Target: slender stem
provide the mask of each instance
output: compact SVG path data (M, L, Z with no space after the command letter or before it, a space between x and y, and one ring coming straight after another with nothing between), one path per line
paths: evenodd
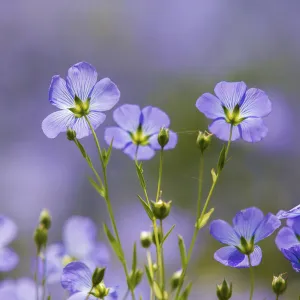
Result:
M161 149L160 152L160 157L159 170L158 183L156 197L156 203L159 199L161 190L161 181L162 177L163 161L163 149Z
M279 295L276 295L276 300L279 300Z
M254 291L254 272L253 267L251 263L251 259L249 254L248 256L249 265L250 277L250 295L249 300L252 300Z
M153 265L151 255L151 253L148 249L146 255L147 255L147 259L150 275L152 279L154 278ZM150 300L153 300L153 288L154 287L150 286Z
M44 252L42 257L43 267L43 271L42 288L42 300L44 300L46 297L46 288L47 272L47 268L46 253L46 249L45 247Z
M39 264L39 254L37 250L36 258L36 262L35 269L34 278L36 290L36 300L39 300L39 285L38 280Z
M126 300L130 292L130 291L128 288L123 298L123 300Z
M204 157L202 153L200 155L199 173L198 190L197 208L197 214L196 219L197 221L200 216L201 210L202 188L203 184L204 162Z
M165 277L164 260L164 254L163 247L161 247L161 280L162 290L164 294L165 286ZM163 223L162 219L161 221L160 219L160 224L162 235L162 239L164 238Z

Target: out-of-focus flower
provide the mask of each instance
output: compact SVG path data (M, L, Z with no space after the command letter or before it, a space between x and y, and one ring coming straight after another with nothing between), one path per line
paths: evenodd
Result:
M42 121L42 128L45 134L49 138L55 138L61 132L66 132L69 127L76 132L76 137L79 139L89 135L91 131L85 117L88 118L93 128L97 129L99 125L103 123L106 117L102 112L109 110L119 101L120 93L117 87L109 78L105 78L97 82L97 72L93 66L85 62L80 62L69 68L66 80L57 75L53 76L49 90L49 102L61 110L51 114Z
M83 300L87 299L88 294L89 295L88 299L92 300L105 298L106 299L119 299L115 288L106 288L103 281L97 285L93 285L93 281L92 280L93 274L91 270L88 266L81 262L71 262L63 269L63 273L61 279L61 283L63 288L69 291L72 296L67 299L72 300Z
M155 150L159 150L162 148L158 141L158 136L162 127L167 128L170 124L170 120L167 114L156 107L148 106L142 109L142 111L138 105L125 104L115 110L113 114L114 120L120 127L110 127L105 130L105 140L109 145L113 139L113 147L117 149L121 149L133 159L137 158L137 160L147 160L152 158L155 154ZM169 139L167 143L164 147L164 150L173 149L177 143L177 134L169 130Z
M20 278L22 279L14 280L5 280L1 282L0 283L0 299L11 300L33 300L37 299L35 282L31 279L27 278ZM37 291L39 292L39 296L41 297L41 288Z
M281 223L274 214L268 213L265 217L261 210L255 207L251 207L237 213L233 220L233 227L223 220L216 220L211 223L210 228L210 232L213 237L220 242L229 246L224 247L215 252L214 257L217 261L227 266L238 268L245 268L249 267L248 254L250 258L252 266L256 266L260 264L262 257L262 252L260 247L256 245L256 243L272 234L281 224Z
M205 93L197 100L196 105L199 111L203 113L208 118L213 119L213 120L208 129L219 138L228 142L231 126L233 126L231 140L233 141L241 138L248 142L257 142L266 136L268 130L263 121L262 118L268 115L271 111L271 103L267 95L261 90L254 88L247 90L247 85L243 82L224 82L224 81L217 84L214 90L216 95L216 96L209 93Z
M292 266L296 272L300 272L300 244L299 244L287 249L281 249L281 250L285 257L287 259L291 262Z
M280 251L282 248L287 249L291 247L296 245L300 245L300 216L287 220L287 226L282 228L278 233L275 240L277 247L278 247Z
M7 247L8 244L15 239L17 232L17 227L13 221L5 216L1 215L0 216L0 272L5 272L10 271L15 268L19 261L19 257L18 256L12 249Z
M58 243L49 245L46 251L47 279L48 283L59 282L62 272L64 266L73 261L81 261L88 265L92 270L98 266L103 266L107 265L109 258L109 252L106 246L97 240L97 227L91 219L81 216L73 216L66 221L63 230L63 243ZM40 261L40 272L43 272L42 268L43 264Z
M280 210L277 214L276 216L280 219L290 218L294 218L300 216L300 204L288 211Z

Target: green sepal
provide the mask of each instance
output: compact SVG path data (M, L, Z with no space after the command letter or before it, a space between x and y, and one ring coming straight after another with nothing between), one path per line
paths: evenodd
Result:
M195 227L199 230L205 226L208 222L211 216L214 211L214 208L211 208L210 210L197 220L197 224L196 222Z
M162 242L161 243L161 247L165 241L169 236L175 227L175 223L166 234L163 238Z
M143 200L141 196L137 195L140 201L143 206L144 209L151 221L153 220L154 216L152 211L150 207L146 202L146 201Z
M96 183L93 178L90 177L88 178L91 184L94 188L100 195L101 196L105 199L106 195L105 191L105 187L102 185L103 186L98 186L100 185Z
M128 286L132 288L133 289L141 282L143 275L143 271L139 269L135 269L137 270L133 272L133 270L129 275L129 277L127 281Z
M143 170L142 163L138 163L138 161L135 161L136 169L139 181L142 188L144 191L146 188L146 184L143 174Z
M226 145L223 145L223 147L220 153L218 164L218 173L224 168L226 160L226 147L227 149Z
M153 284L153 275L152 277L151 272L148 266L146 264L145 267L145 271L148 281L151 287Z
M137 267L137 255L136 246L136 242L135 242L133 247L133 251L132 266L132 271L135 272Z
M180 252L182 268L184 269L186 267L187 263L187 256L185 244L182 236L180 235L178 235L178 244Z
M189 295L191 291L192 285L192 283L190 282L185 289L180 297L180 300L188 300Z
M119 259L122 263L124 260L123 255L121 250L117 241L105 223L103 223L103 225L104 231L109 241L112 248Z
M164 299L163 298L163 293L161 289L156 281L153 281L153 290L156 297L160 300Z
M215 183L217 179L217 175L213 167L211 170L211 172L213 183Z

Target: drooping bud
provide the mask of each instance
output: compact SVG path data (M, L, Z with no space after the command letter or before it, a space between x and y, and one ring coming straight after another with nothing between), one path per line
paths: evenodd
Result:
M152 201L151 200L151 205L153 213L156 219L162 220L164 219L168 216L170 212L171 206L172 201L166 202L165 202L161 199L156 202Z
M171 278L171 289L174 290L179 286L180 281L182 274L182 270L179 270L174 273L173 274Z
M68 140L73 141L76 139L76 131L70 128L67 129L67 134L66 132Z
M99 268L97 267L94 271L92 278L93 287L94 287L100 284L103 280L105 272L105 268Z
M152 233L150 232L142 231L140 235L140 241L143 248L149 248L151 246L152 242Z
M52 222L52 219L50 214L48 210L47 209L43 209L40 215L39 221L41 226L42 225L45 229L49 230L51 226Z
M219 300L229 300L231 298L232 294L232 283L228 284L225 279L224 279L222 283L223 284L217 285L217 291L216 293Z
M48 230L41 226L37 227L34 233L34 239L37 249L38 254L40 254L41 250L46 247L48 239Z
M208 147L211 144L212 134L209 133L205 131L206 132L203 132L199 131L197 138L196 143L200 150L203 155L204 152Z
M286 274L281 274L277 277L278 276L273 276L272 287L274 293L278 296L282 294L286 291L287 287L287 278L284 278L284 275Z
M169 129L168 129L164 127L162 127L159 132L158 137L158 141L159 145L163 148L162 149L166 146L169 141Z

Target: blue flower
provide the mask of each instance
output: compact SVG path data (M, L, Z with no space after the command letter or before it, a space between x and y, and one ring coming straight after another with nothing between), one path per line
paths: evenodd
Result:
M74 130L78 139L82 138L89 135L91 131L85 119L87 116L94 129L97 129L99 125L103 123L106 117L102 112L109 110L119 101L120 93L117 87L109 78L105 78L97 82L97 73L94 67L85 62L80 62L69 68L66 81L58 75L53 76L49 90L49 102L61 110L47 116L42 123L42 128L45 134L49 138L55 138L61 132L66 132L68 127Z
M280 219L289 218L294 218L300 216L300 204L288 211L280 210L277 214L276 216Z
M70 292L71 296L68 300L85 300L88 294L89 296L89 300L103 299L103 296L100 297L101 293L106 290L106 288L103 283L103 282L96 286L93 286L92 279L93 274L90 268L81 262L71 262L63 269L63 273L61 279L61 283L63 288ZM115 288L109 288L108 295L104 298L113 300L118 299L118 296Z
M104 266L108 263L109 257L109 252L106 246L97 240L97 228L93 221L87 217L77 216L73 216L66 221L63 230L63 243L57 243L49 245L46 251L47 279L48 283L59 282L64 266L73 261L82 261L92 269L99 265ZM43 273L42 264L40 260L39 264L40 268L40 277Z
M300 245L300 216L287 220L287 226L280 229L280 230L277 235L275 240L277 247L278 247L280 251L282 248L287 249L291 247L296 245Z
M17 227L14 222L10 219L2 215L0 215L0 272L5 272L10 271L15 268L19 261L19 257L18 256L12 249L7 247L8 244L14 240L17 234Z
M247 85L243 82L224 82L224 81L217 84L214 90L216 95L216 96L209 93L205 93L197 100L196 105L199 111L203 113L208 118L213 119L213 120L208 129L220 139L228 142L231 126L233 126L232 137L232 141L236 140L240 138L248 142L257 142L266 136L268 130L263 121L262 118L268 115L271 111L271 103L267 95L261 90L254 88L247 90Z
M256 266L260 264L262 257L262 252L260 247L256 245L256 243L272 234L281 224L277 217L270 213L264 216L262 211L255 207L251 207L237 213L233 220L233 227L223 220L216 220L211 223L210 230L211 235L221 243L229 245L216 251L214 255L215 260L227 266L238 268L245 268L249 267L248 257L246 256L250 255L251 262L252 266Z
M11 300L33 300L37 299L35 282L31 279L27 278L20 278L22 279L14 280L5 280L1 282L0 283L0 299ZM41 289L39 289L39 297L41 297L42 293Z
M142 109L142 111L138 105L125 104L115 110L113 114L114 120L121 127L110 127L105 130L105 140L109 145L113 139L113 147L117 149L121 149L133 159L137 158L137 160L147 160L152 158L155 154L155 150L160 150L161 148L157 140L159 131L163 127L169 127L170 123L170 120L167 114L156 107L148 106ZM177 143L177 134L169 130L169 141L163 150L171 149L175 147Z
M281 250L285 257L287 259L291 262L292 266L296 272L300 272L300 244L299 244L287 249L281 249Z

